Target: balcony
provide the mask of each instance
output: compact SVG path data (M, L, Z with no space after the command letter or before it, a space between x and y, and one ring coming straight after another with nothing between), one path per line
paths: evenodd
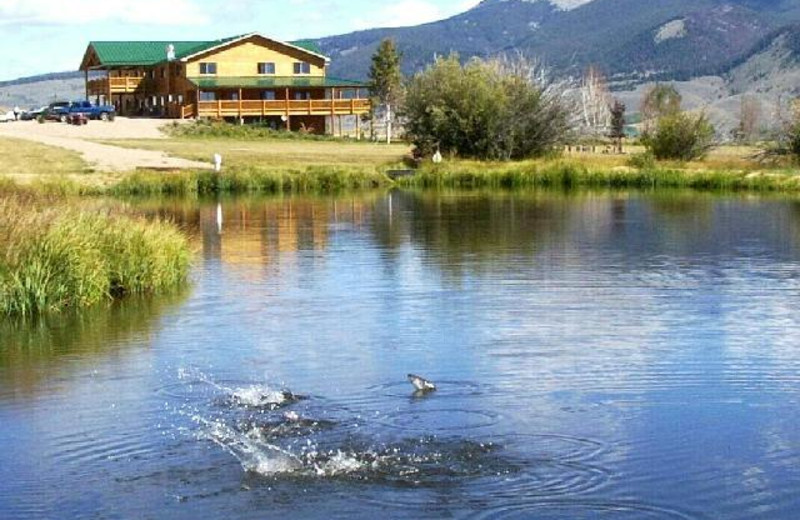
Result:
M233 101L229 100L207 101L202 101L196 105L187 105L181 108L181 114L183 118L195 117L214 118L236 117L303 116L309 115L318 116L359 115L369 113L370 109L370 101L366 99L315 99L313 100L245 100Z
M121 94L142 93L148 88L149 82L148 78L142 77L107 77L88 81L88 92L90 96L114 94Z

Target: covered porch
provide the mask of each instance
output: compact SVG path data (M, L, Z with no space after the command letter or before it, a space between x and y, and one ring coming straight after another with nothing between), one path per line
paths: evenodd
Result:
M294 130L303 130L315 133L335 133L336 124L341 128L343 117L354 116L357 134L360 126L360 116L370 112L370 102L366 95L366 85L359 82L320 77L316 78L274 77L270 78L255 77L251 78L188 78L196 89L185 94L187 102L181 108L179 118L204 118L227 119L243 122L258 120L279 128Z

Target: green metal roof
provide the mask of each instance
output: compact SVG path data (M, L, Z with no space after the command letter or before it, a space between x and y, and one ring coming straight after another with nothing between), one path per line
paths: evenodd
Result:
M202 42L194 41L110 41L90 42L90 45L94 50L103 66L150 66L165 61L167 45L174 45L177 59L204 51L232 40L236 38L228 38L220 40Z
M315 41L311 40L297 40L299 41L287 42L290 44L308 51L322 56L324 55L320 46Z
M102 66L107 67L138 66L151 66L165 61L166 47L171 44L175 47L176 59L181 59L247 36L246 34L217 40L209 41L96 41L90 42L89 46L93 48ZM286 43L322 56L321 50L317 44L309 39Z
M256 88L263 89L286 88L368 88L367 84L362 82L328 77L189 77L191 82L201 89L242 88Z

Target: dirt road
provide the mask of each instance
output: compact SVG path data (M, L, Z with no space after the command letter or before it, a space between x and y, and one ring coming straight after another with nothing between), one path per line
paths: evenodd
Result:
M86 126L75 126L54 122L40 124L34 121L20 121L0 124L0 137L10 137L29 140L78 152L93 169L99 172L119 172L130 171L140 168L208 169L213 166L209 163L198 162L169 156L163 152L124 148L93 142L91 140L124 139L161 139L165 137L158 128L165 124L165 120L116 118L114 122L91 121Z

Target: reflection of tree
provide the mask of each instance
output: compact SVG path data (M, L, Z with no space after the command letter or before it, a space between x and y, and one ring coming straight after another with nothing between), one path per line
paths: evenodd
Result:
M65 357L87 359L94 363L94 357L103 357L123 352L134 339L150 334L158 328L159 319L165 314L176 308L186 297L188 290L181 290L172 295L156 298L133 298L98 306L78 312L47 315L30 319L0 319L0 385L22 394L35 392L40 381L49 379L53 372L60 370L62 366L59 362Z
M390 251L397 248L404 235L410 243L419 245L422 252L446 271L459 274L468 269L479 271L489 268L495 260L515 255L530 257L547 245L560 241L570 218L572 196L561 193L513 192L396 192L393 197L393 219L387 211L376 212L372 230L379 241Z

